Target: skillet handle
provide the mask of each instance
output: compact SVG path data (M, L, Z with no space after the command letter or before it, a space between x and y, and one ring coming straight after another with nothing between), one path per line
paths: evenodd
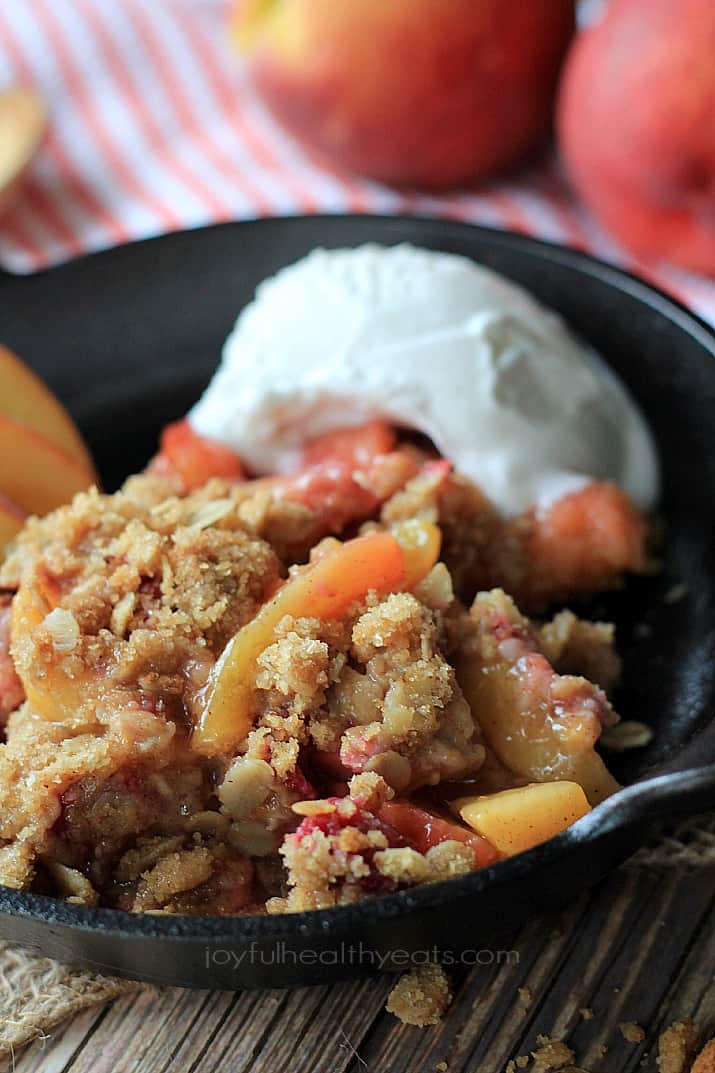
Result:
M658 819L692 815L715 808L715 762L704 766L649 778L625 788L603 802L581 821L583 833L598 836L604 835L614 829L637 825Z

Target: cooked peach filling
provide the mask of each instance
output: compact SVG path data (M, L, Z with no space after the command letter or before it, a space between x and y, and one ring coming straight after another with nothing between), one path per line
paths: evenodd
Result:
M326 907L463 874L552 837L617 788L595 747L602 728L617 720L607 695L620 673L611 628L560 610L550 621L526 617L570 596L612 587L646 566L644 522L616 487L594 483L543 513L504 520L477 489L440 460L376 423L310 445L298 474L250 480L238 459L180 426L167 430L158 459L113 496L89 491L43 519L30 519L10 549L0 573L0 712L7 724L0 752L0 882L88 904L167 913L281 912Z

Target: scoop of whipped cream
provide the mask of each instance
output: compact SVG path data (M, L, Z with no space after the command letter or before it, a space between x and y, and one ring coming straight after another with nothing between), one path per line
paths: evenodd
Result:
M649 431L630 394L599 357L568 331L561 319L519 287L466 258L402 245L390 248L368 245L359 248L329 251L320 249L259 285L255 299L241 313L224 346L220 368L188 418L198 432L231 446L255 473L287 472L298 467L302 445L316 437L378 417L425 434L458 471L473 479L504 514L515 514L533 506L545 506L594 479L613 480L644 510L653 506L658 494L658 464Z

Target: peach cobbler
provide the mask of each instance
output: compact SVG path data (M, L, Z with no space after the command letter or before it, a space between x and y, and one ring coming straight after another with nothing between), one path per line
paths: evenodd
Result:
M53 894L81 904L170 913L274 913L331 906L465 873L553 835L617 788L594 748L602 728L617 720L606 694L620 673L610 625L580 620L568 611L529 619L554 601L619 584L625 572L645 568L645 522L613 484L593 482L550 508L504 519L477 488L431 451L400 440L383 422L313 441L294 474L247 480L234 453L195 434L186 422L166 430L158 458L113 496L90 490L44 518L30 520L10 549L0 573L0 708L6 720L6 743L0 747L0 880L8 886Z
M187 419L165 429L157 457L113 496L92 489L46 514L94 479L83 457L59 468L72 478L58 487L48 468L35 499L5 516L12 540L0 570L0 711L6 730L0 749L0 883L91 905L158 913L278 913L334 906L467 873L550 839L618 788L595 748L602 730L618 720L608 697L621 671L611 624L582 620L564 606L571 599L620 586L627 574L648 570L646 515L658 499L658 463L645 421L627 390L601 360L523 290L464 258L421 249L368 247L316 252L262 284L226 342L220 368ZM63 449L78 451L75 432L24 371L24 384L54 417ZM6 494L25 494L21 479ZM54 445L37 459L57 459Z

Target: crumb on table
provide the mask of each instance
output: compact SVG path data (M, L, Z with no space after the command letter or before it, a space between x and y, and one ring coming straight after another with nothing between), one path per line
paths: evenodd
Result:
M566 1066L574 1064L575 1052L564 1042L544 1035L537 1035L537 1049L531 1053L534 1060L534 1073L546 1073L553 1070L561 1070Z
M642 1042L645 1038L645 1031L641 1025L636 1022L620 1022L619 1027L623 1039L634 1044Z
M404 1023L420 1027L439 1023L451 1000L451 992L448 978L441 966L432 964L417 967L401 977L391 991L386 1004L386 1009Z
M509 1060L505 1068L505 1073L516 1073L517 1069L520 1070L526 1068L530 1061L530 1056L526 1055L516 1057L516 1059Z

